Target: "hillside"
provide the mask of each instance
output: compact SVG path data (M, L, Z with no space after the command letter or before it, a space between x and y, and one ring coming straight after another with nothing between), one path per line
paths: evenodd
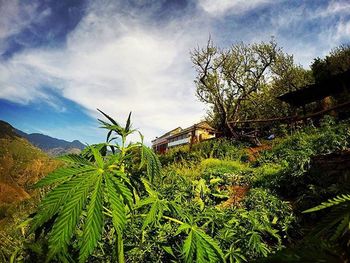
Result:
M8 238L16 236L18 230L13 228L13 224L17 222L26 215L32 211L38 201L40 192L31 189L32 184L56 168L57 168L60 162L51 158L46 154L36 147L32 145L25 139L17 135L14 128L7 123L1 121L0 126L0 238L4 246L1 253L5 253L7 249L11 250L19 241L9 240ZM11 231L11 233L3 232L4 231Z
M29 186L45 175L56 167L58 162L48 157L46 154L36 147L32 145L25 139L17 135L14 128L7 123L1 121L0 126L0 185L1 189L0 194L0 204L5 205L31 197L30 196Z
M0 122L0 238L1 242L0 249L0 262L5 262L4 257L11 255L18 247L21 241L21 234L19 229L13 226L33 212L38 202L41 191L31 189L32 184L40 179L59 166L60 162L51 158L45 153L31 144L25 139L19 136L11 125L5 122Z
M51 156L57 156L65 154L74 153L80 153L86 146L78 140L75 140L71 142L64 140L51 137L43 134L37 133L33 133L29 134L22 131L14 128L9 123L0 120L0 135L6 135L9 137L18 136L22 137L26 139L33 145L37 147L46 153Z

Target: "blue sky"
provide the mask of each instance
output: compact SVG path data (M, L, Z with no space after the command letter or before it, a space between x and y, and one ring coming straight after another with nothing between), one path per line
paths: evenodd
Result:
M286 53L293 54L296 63L308 68L314 58L324 56L333 48L342 44L350 44L350 2L343 0L331 1L315 0L295 1L273 0L220 0L134 1L35 0L29 1L11 0L0 0L0 118L27 132L40 132L59 138L70 140L78 139L83 142L92 143L104 140L104 132L98 129L96 108L100 108L122 122L126 117L129 111L133 111L133 124L145 134L148 142L156 136L177 126L189 126L205 116L205 106L197 100L194 94L195 87L193 82L195 75L188 52L195 47L205 45L209 35L218 46L224 48L241 41L249 43L267 41L273 36Z

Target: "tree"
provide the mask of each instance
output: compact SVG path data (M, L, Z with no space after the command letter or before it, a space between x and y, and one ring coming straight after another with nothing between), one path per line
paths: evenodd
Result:
M273 118L289 116L295 113L293 108L288 104L281 101L278 97L286 93L298 90L314 82L311 70L306 70L301 66L295 64L293 56L282 52L278 52L276 59L271 66L272 76L268 83L259 90L251 95L252 99L248 101L243 105L241 113L241 119L256 119Z
M312 71L316 82L318 83L323 81L334 75L344 72L350 69L350 45L341 45L331 51L329 55L322 59L320 58L316 58L311 66Z
M251 44L237 43L227 50L221 50L210 40L205 48L197 48L191 53L192 61L197 72L196 82L196 94L200 101L204 102L210 106L209 117L217 129L222 132L224 136L232 136L236 138L240 136L235 131L235 122L243 119L265 117L278 117L289 113L289 106L284 104L275 98L284 93L295 90L312 82L312 77L309 71L305 70L300 66L295 65L292 55L284 54L273 39L267 43Z
M279 51L276 42L272 40L268 43L252 44L247 44L241 43L234 45L229 50L221 50L217 47L209 40L207 46L201 49L197 48L191 53L192 61L197 71L196 86L196 93L201 102L207 103L211 107L212 115L218 117L217 126L224 135L238 137L238 135L235 131L233 122L238 120L241 107L244 101L251 99L253 93L255 93L265 86L271 74L271 66L276 61L276 57Z

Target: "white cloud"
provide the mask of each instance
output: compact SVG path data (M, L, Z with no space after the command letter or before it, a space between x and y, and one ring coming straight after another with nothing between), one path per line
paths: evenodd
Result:
M28 2L24 3L23 1L15 0L8 1L4 0L0 0L0 55L6 50L7 46L6 39L21 32L24 28L30 28L30 24L39 22L50 14L51 11L48 9L38 11L38 6L36 3Z
M346 0L347 1L332 0L328 5L326 9L322 10L317 14L320 16L329 16L334 15L349 14L350 12L350 2Z
M334 35L333 34L333 39L336 41L349 40L350 38L350 21L340 21L337 25L336 27L336 31Z
M273 3L275 1L269 0L219 0L215 1L211 0L198 0L199 5L208 13L213 16L219 16L224 15L228 13L235 14L241 14L245 12L256 8L262 5L269 3Z
M45 93L40 87L47 86L55 88L65 97L85 107L90 114L97 116L96 107L124 121L129 111L133 111L135 126L141 130L149 141L163 132L180 125L188 126L200 120L204 113L202 104L197 101L194 95L194 72L191 67L189 51L195 44L207 38L208 34L199 34L195 32L189 32L190 22L182 21L180 25L175 23L163 28L156 28L149 26L142 20L129 19L118 13L98 15L98 10L92 8L89 13L69 36L66 47L59 49L28 49L20 53L16 53L10 60L0 62L0 85L5 88L0 90L0 97L22 103L26 103L38 99L44 99L50 102L50 97L45 97Z
M350 40L349 27L350 1L331 1L325 5L320 5L315 8L311 8L305 3L298 5L282 8L272 16L270 16L270 20L271 26L265 28L257 34L256 39L268 33L275 36L286 52L293 54L296 62L302 64L306 69L312 63L314 58L318 57L322 57L328 54L330 50Z

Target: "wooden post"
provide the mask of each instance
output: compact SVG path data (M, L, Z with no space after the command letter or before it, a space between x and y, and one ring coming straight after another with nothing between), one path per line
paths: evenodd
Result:
M189 150L191 153L192 147L194 142L193 142L195 135L196 127L196 123L194 126L193 124L193 129L191 133L190 144Z

